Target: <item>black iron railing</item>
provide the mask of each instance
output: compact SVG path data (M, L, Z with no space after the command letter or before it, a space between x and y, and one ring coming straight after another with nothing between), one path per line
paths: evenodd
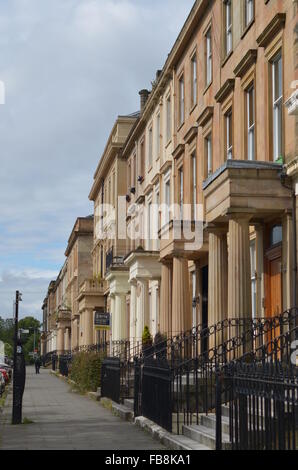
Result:
M269 362L248 364L244 363L232 363L224 367L218 376L217 385L216 432L216 444L217 450L221 450L222 446L221 413L221 403L224 395L224 401L229 405L229 431L232 450L298 450L298 376L297 367L291 363L285 364L278 360Z
M233 361L266 362L272 358L288 363L291 353L291 345L296 333L297 309L292 309L279 316L269 319L228 319L209 328L199 327L187 333L166 341L163 347L154 348L146 354L149 359L162 359L167 361L171 370L171 392L163 399L171 401L171 418L175 423L175 430L180 433L183 424L199 424L199 415L215 409L216 405L216 370ZM143 414L148 408L144 401L148 395L144 394L142 375L144 366L144 358L142 354L139 358L135 358L135 366L136 370L134 396L136 413ZM158 407L158 403L151 402L152 406ZM154 416L153 409L149 414ZM202 347L207 344L208 348Z

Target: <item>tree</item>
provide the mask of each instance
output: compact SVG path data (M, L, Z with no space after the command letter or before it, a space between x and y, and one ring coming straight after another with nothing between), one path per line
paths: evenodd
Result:
M38 346L40 338L40 329L41 325L39 321L33 317L29 316L24 318L19 321L19 329L29 330L29 334L25 334L21 335L25 357L26 363L30 363L33 362L33 358L28 354L35 352L33 348L38 349ZM34 336L35 338L35 345L34 342Z

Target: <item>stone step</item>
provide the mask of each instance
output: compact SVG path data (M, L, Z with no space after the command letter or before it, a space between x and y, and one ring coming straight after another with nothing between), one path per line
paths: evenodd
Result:
M199 420L200 424L206 427L212 429L215 433L216 427L216 416L215 414L212 414L208 415L200 415ZM230 426L229 425L229 418L225 416L222 416L222 432L225 434L229 435Z
M132 411L134 411L134 400L132 399L124 399L124 404L126 407Z
M212 450L216 450L216 442L215 431L205 426L201 425L195 425L189 426L183 425L183 435L207 447ZM222 433L222 449L227 450L231 448L230 440L229 439L229 435Z
M163 439L163 443L168 449L173 450L205 450L209 451L211 449L210 448L191 439L183 435L174 435L166 434Z
M123 405L116 403L112 402L112 413L116 416L117 416L126 421L133 421L133 413L130 409Z

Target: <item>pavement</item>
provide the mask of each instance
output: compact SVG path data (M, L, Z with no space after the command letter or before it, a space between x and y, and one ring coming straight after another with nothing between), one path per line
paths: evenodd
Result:
M51 374L49 370L41 369L40 375L36 375L33 367L27 367L26 386L23 401L23 420L29 424L11 425L12 390L9 391L4 409L0 416L0 450L159 450L166 449L161 444L152 439L150 435L140 429L133 424L121 420L98 403L71 390L70 386L64 381Z

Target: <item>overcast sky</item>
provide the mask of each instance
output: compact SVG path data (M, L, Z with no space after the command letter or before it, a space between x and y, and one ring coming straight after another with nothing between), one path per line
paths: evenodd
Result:
M55 279L63 263L66 243L77 216L86 216L94 211L88 199L94 172L117 114L128 114L139 109L138 91L143 88L149 88L157 69L161 68L195 0L0 0L0 79L6 86L6 102L0 108L0 316L11 317L15 290L19 289L23 294L23 301L20 307L20 317L31 314L41 319L41 306L49 281Z

